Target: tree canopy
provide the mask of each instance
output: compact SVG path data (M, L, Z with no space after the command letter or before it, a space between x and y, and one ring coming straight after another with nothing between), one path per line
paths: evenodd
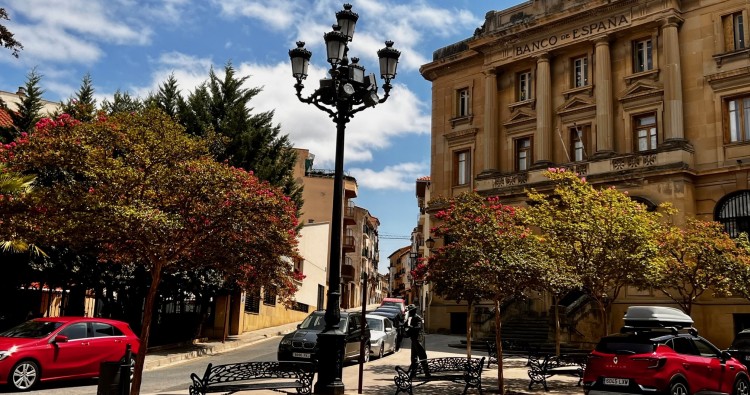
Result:
M685 226L665 225L658 234L659 258L656 262L655 269L649 277L648 285L658 289L675 302L686 314L690 315L693 302L709 290L716 296L726 297L732 295L733 287L733 280L739 265L748 260L747 252L738 246L736 242L725 231L722 225L713 221L705 221L687 216Z
M467 344L471 345L471 310L473 305L483 299L492 299L495 303L496 343L498 347L498 370L499 388L503 389L501 326L500 306L505 301L523 296L526 291L534 286L542 271L542 261L536 254L535 239L529 237L531 231L518 222L516 207L502 205L496 197L485 198L474 192L460 194L445 203L446 208L436 213L436 218L442 222L432 230L435 235L444 239L446 243L430 257L427 269L427 278L436 293L446 298L458 301L467 300L469 307L469 314L467 318ZM469 357L472 348L467 347Z
M609 307L626 285L645 282L645 277L652 267L652 263L657 254L656 235L659 225L659 213L647 211L644 205L633 200L626 194L613 187L596 188L584 178L564 169L551 168L545 174L554 184L553 192L546 194L533 190L528 193L527 221L535 225L546 245L546 252L554 262L570 265L579 278L582 288L599 306L604 333L608 333L607 319Z
M284 257L296 257L296 207L281 191L244 170L217 162L209 154L205 139L189 135L168 116L156 109L130 114L102 115L89 122L81 122L65 114L54 120L44 118L38 123L36 132L14 147L3 147L0 155L10 170L24 174L36 174L35 192L0 206L0 241L10 234L40 245L66 245L78 251L92 252L101 262L132 263L147 268L151 276L151 286L147 295L141 336L143 347L147 347L153 306L161 276L167 268L190 270L209 267L219 270L229 282L246 288L268 286L275 288L282 300L288 300L296 290L291 266ZM137 356L137 373L133 383L134 394L139 390L143 359L143 354Z

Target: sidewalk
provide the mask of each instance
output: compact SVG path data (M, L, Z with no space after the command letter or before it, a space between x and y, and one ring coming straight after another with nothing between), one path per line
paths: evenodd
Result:
M207 356L221 352L250 345L258 341L280 336L296 329L297 322L285 325L248 332L228 338L224 343L219 341L202 343L178 348L149 352L145 358L145 370L153 370L189 359ZM541 385L537 385L531 390L527 389L529 381L525 358L511 358L504 361L504 381L507 391L518 394L539 394L562 395L583 394L583 389L577 385L578 379L571 376L551 377L548 381L550 392L545 392ZM401 351L380 359L374 359L364 365L362 390L362 394L393 394L395 390L394 380L396 366L407 367L410 362L410 340L404 339ZM449 344L458 344L465 337L452 335L427 334L425 340L427 353L429 358L452 356L466 356L466 350L450 347ZM463 391L463 385L447 382L431 382L414 390L415 395L431 395L458 394ZM359 365L349 363L343 369L343 381L346 395L358 394ZM485 393L498 393L498 374L497 365L493 364L490 369L484 368L482 386ZM484 350L472 350L472 356L479 357L487 356ZM251 391L244 394L279 394L273 391ZM475 389L468 393L479 393ZM186 378L186 388L190 384Z

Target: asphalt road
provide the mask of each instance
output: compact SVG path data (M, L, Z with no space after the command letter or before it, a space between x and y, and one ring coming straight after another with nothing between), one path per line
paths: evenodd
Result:
M215 355L192 359L181 363L144 372L140 394L164 393L187 394L188 388L191 382L190 377L191 372L202 376L208 363L233 363L240 362L276 360L276 354L280 336L266 340L238 349ZM97 379L91 380L64 381L49 383L42 383L33 390L24 394L67 395L91 395L97 393ZM7 387L0 388L0 393L14 393Z

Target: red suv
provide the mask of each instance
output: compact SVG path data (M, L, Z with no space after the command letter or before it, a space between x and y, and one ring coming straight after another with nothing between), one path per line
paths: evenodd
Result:
M693 320L679 310L667 307L633 306L628 309L621 333L602 338L588 359L583 379L584 392L588 395L598 395L619 393L634 394L656 394L684 395L703 393L750 395L748 369L728 353L721 351L699 335L692 326Z

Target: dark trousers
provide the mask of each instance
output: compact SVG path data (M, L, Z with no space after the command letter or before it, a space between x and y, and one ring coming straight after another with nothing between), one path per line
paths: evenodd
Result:
M430 375L427 362L426 363L427 356L426 351L421 343L420 343L418 335L410 337L411 341L411 354L410 356L412 365L416 365L417 361L421 361L420 363L426 376Z

